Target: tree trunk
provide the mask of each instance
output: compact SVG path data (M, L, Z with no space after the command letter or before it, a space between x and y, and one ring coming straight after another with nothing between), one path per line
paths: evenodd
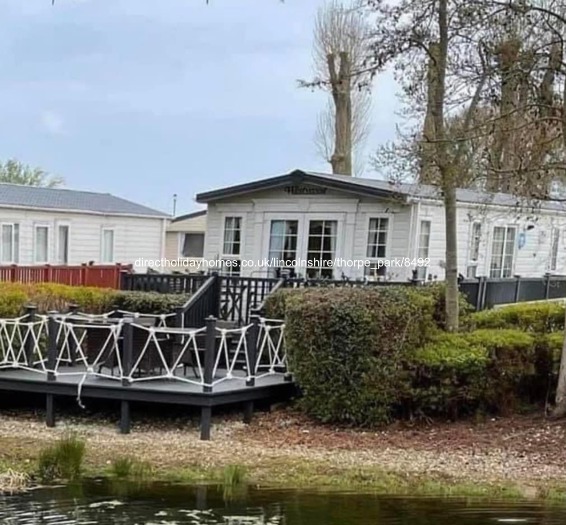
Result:
M333 174L352 175L352 117L351 94L351 67L349 54L345 52L340 52L340 69L336 71L335 55L329 54L327 58L333 99L335 107L335 131L334 152L330 160Z
M447 185L444 191L445 221L446 246L445 283L445 304L446 330L451 332L459 330L459 300L458 277L457 224L457 210L456 189L454 185Z
M437 70L437 65L440 54L440 48L438 43L432 42L429 50L430 54L427 72L427 102L426 113L424 121L423 134L420 150L420 164L419 182L426 184L438 184L438 172L435 166L434 158L435 152L435 138L436 136L434 118L434 113L435 95L438 83Z
M556 417L564 417L566 414L566 337L565 337L562 348L560 369L559 372L558 383L555 400L555 406L551 416ZM566 325L566 312L565 314L565 327Z

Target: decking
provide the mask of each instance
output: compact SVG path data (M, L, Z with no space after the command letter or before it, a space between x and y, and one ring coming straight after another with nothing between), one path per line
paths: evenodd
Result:
M236 328L222 328L212 316L202 328L167 326L167 316L135 315L125 312L115 318L112 313L99 316L89 316L75 312L65 314L52 313L46 317L31 313L17 319L0 319L0 395L13 395L14 391L46 395L46 425L55 426L56 397L71 396L80 404L87 398L121 401L120 431L127 434L131 428L130 402L174 404L196 407L201 409L201 439L210 439L212 408L239 403L244 406L244 420L249 422L256 401L273 402L291 397L296 389L288 370L283 342L284 324L254 315L251 324Z

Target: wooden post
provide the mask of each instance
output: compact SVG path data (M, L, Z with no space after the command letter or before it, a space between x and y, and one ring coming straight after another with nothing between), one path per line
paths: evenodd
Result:
M130 386L130 382L128 378L132 370L133 362L133 326L132 328L133 318L129 317L122 320L123 351L122 356L122 386L126 387Z
M76 362L77 350L77 343L76 338L70 335L69 344L69 350L70 356L71 366L75 366ZM79 310L79 306L76 304L71 304L69 307L69 313L73 316L77 314ZM72 325L72 320L71 323Z
M34 347L35 343L33 338L32 333L34 333L34 328L31 324L28 329L27 337L25 341L25 358L27 366L33 367L33 361ZM26 322L30 323L34 323L36 320L36 315L37 307L33 305L28 305L26 308L26 313L27 317Z
M211 423L212 409L209 405L201 408L200 433L200 440L210 440L211 430Z
M545 276L545 299L549 299L549 295L551 280L551 274L549 273L548 272Z
M254 402L252 401L247 401L244 406L244 413L243 422L246 424L250 424L252 420L253 416L254 408Z
M120 434L129 434L131 427L131 421L130 402L126 400L121 401L120 426Z
M55 415L54 398L54 394L46 394L46 425L49 427L55 427Z
M260 326L260 316L255 309L250 317L251 326L248 330L247 337L247 356L250 369L248 371L248 378L246 382L246 386L254 386L255 384L256 367L257 363L258 349Z
M214 367L216 359L216 318L213 316L209 316L206 320L205 358L204 359L204 381L203 392L212 393L212 387Z
M57 359L57 342L58 328L59 328L56 317L57 312L51 311L48 314L48 337L47 360L47 381L55 381L56 379L55 371Z
M515 290L514 297L514 302L517 303L519 302L520 292L521 279L520 276L516 276Z

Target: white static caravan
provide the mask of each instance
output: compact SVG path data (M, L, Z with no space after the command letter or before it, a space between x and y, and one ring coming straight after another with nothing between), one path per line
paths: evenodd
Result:
M23 265L76 265L85 263L104 264L133 264L138 259L161 259L165 252L165 237L168 215L142 205L105 193L36 187L11 184L0 184L0 265L16 264Z
M437 188L424 185L391 183L386 181L295 170L288 174L232 186L199 194L196 201L207 204L207 225L204 253L204 260L223 261L226 272L249 276L277 276L282 270L265 264L253 264L277 259L297 261L292 273L299 277L340 279L344 277L404 281L415 277L428 280L443 280L445 263L445 227L443 203ZM566 228L566 207L559 203L545 201L526 207L513 195L483 193L470 190L458 190L458 262L460 275L471 278L483 276L505 278L516 276L539 277L547 273L566 274L565 232ZM416 268L412 265L418 258L430 260L428 266ZM365 267L348 266L347 261L366 261ZM337 261L340 265L328 264L329 260Z

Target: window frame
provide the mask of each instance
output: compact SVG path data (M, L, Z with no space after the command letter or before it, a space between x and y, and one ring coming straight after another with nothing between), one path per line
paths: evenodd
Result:
M220 272L222 275L233 276L241 276L241 262L244 249L244 233L245 229L244 218L243 214L231 213L226 213L222 215L222 222L223 226L222 231L222 235L220 239L220 261L231 261L230 265L221 264ZM228 219L239 219L239 229L240 235L238 243L239 243L239 250L238 254L230 253L225 253L227 223ZM232 241L232 245L234 245L235 241Z
M185 232L179 232L178 241L178 250L179 258L194 259L204 258L205 242L205 232L193 231L187 231ZM183 250L185 242L186 235L201 235L203 240L202 255L198 256L187 256L183 254Z
M489 278L506 279L513 278L516 261L516 254L518 239L518 226L515 224L496 224L492 227L491 236L489 266ZM495 230L499 228L505 230L505 234L503 242L502 258L499 270L499 275L495 275L492 267L494 254ZM514 234L512 256L511 264L508 276L504 276L505 261L509 230L513 230Z
M49 264L50 257L51 237L51 225L43 223L35 223L33 229L33 263L39 265L45 264ZM37 250L37 241L38 239L37 232L39 228L46 229L47 232L46 237L46 256L45 260L39 260Z
M468 244L468 258L466 268L466 278L477 278L477 272L479 265L479 258L481 251L481 244L484 230L482 221L476 220L471 222ZM477 240L477 258L471 258L474 251L476 238ZM474 235L475 226L479 226L479 237ZM469 271L473 269L473 272ZM473 275L469 274L473 273Z
M378 270L376 267L379 261L387 259L389 257L391 246L391 233L393 230L393 216L386 214L376 214L372 213L366 216L365 254L366 266L364 273L366 277L373 278L381 278L385 277L386 271L386 266L381 266ZM381 230L371 230L371 224L372 220L387 220L387 226L385 248L385 254L381 257L368 257L368 251L370 247L370 236L371 232ZM373 245L371 246L379 246L379 244Z
M334 265L325 267L321 264L323 260L336 260L338 256L340 228L340 221L336 218L323 218L307 217L305 225L305 239L306 245L305 254L307 265L305 273L308 279L334 279L335 275L334 270ZM315 237L320 237L320 249L311 251L309 247L311 239L311 234L310 230L312 222L323 222L323 230L321 235ZM324 240L328 238L334 238L334 249L332 255L332 259L324 259L323 254L328 253L328 250L324 250ZM335 231L333 235L326 235L324 231L325 223L334 223L335 227ZM308 266L308 264L312 260L320 263L316 266ZM317 253L319 257L315 258L309 257L311 253Z
M0 264L18 264L20 256L20 240L21 230L20 223L16 222L0 222L0 235L2 235L2 242L0 245ZM11 239L11 252L12 257L8 260L4 260L3 245L3 229L6 225L12 228ZM16 227L17 229L17 240L18 238L17 246L17 250L15 241L16 237Z
M112 226L104 226L101 228L100 245L100 258L101 264L113 264L116 260L115 256L116 236L116 228ZM110 260L105 259L105 232L112 232L112 251Z
M56 258L57 264L62 265L69 265L71 250L71 227L70 223L66 222L58 222L56 226ZM67 261L61 261L59 257L60 253L61 244L60 230L63 226L67 228Z
M417 245L417 259L430 259L430 253L432 233L432 219L428 218L424 218L419 220L418 232ZM416 278L422 280L426 280L428 272L428 266L424 265L416 266ZM423 248L421 242L423 231L423 224L428 224L428 236L426 248L426 254L424 255L420 252Z

